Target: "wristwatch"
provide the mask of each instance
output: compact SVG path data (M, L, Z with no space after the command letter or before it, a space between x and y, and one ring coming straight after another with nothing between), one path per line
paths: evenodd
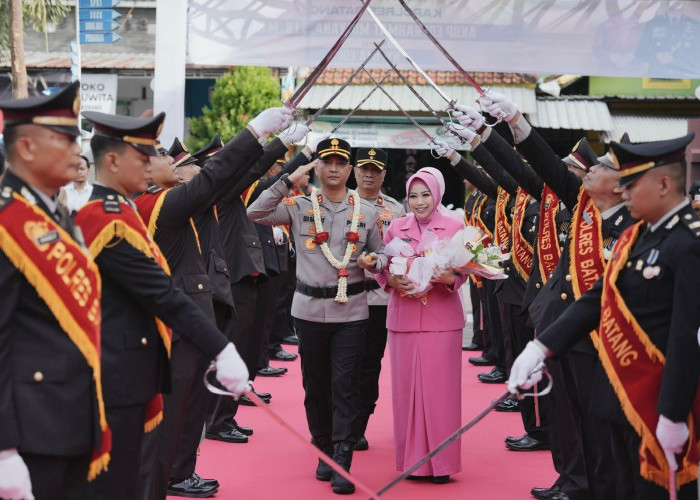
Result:
M280 180L282 180L288 189L292 189L294 185L292 181L289 180L289 175L287 172L280 177Z

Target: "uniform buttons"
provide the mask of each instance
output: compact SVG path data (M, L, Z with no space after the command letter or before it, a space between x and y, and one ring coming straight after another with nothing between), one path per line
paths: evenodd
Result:
M567 282L571 282L572 281L572 277L571 274L567 274L565 277L565 279Z
M536 283L536 285L535 285L537 289L540 289L541 287L541 283Z
M197 286L198 290L203 290L204 287L202 283L199 283Z
M632 262L631 261L627 261L626 266L628 268L630 268L632 266Z
M40 371L38 371L34 373L33 377L36 382L40 382L43 381L44 376L42 372Z
M566 293L562 293L561 295L561 299L564 300L565 300L569 297L568 296Z
M512 269L510 267L506 267L506 271L510 271Z
M146 337L142 337L141 342L143 346L147 345L148 341Z

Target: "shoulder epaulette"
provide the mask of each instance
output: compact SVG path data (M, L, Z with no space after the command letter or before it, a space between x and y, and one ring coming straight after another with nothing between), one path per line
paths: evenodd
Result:
M700 237L700 218L694 214L690 213L685 213L681 218L682 223L686 226L695 237Z
M105 213L121 213L121 209L120 202L115 195L109 194L103 201L103 209Z
M163 191L164 188L161 187L156 185L152 185L148 187L147 192L153 194Z
M0 210L3 210L7 206L13 201L12 188L6 185L0 192Z

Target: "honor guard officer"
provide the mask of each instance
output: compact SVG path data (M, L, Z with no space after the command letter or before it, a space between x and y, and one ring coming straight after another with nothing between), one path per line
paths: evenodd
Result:
M216 358L217 378L229 391L240 394L248 387L248 372L238 353L201 310L177 287L169 275L168 265L135 208L130 195L147 190L150 174L149 157L158 154L154 146L165 115L161 113L150 119L133 118L89 112L84 117L94 123L94 135L91 144L96 166L97 179L90 202L77 213L76 222L81 225L89 249L99 267L102 278L102 358L104 365L104 394L107 417L114 436L109 471L98 478L93 493L95 498L134 499L144 431L154 429L162 417L162 400L159 393L170 390L169 356L171 345L170 333L166 325L171 325L212 359Z
M100 332L100 279L97 267L85 249L67 214L57 202L55 196L59 188L77 177L80 148L75 139L79 134L77 115L80 107L79 82L51 96L0 102L0 108L4 113L4 139L10 165L0 185L0 285L3 295L0 315L0 497L7 499L62 499L85 498L88 482L108 465L110 441L101 393Z
M383 269L386 263L376 209L355 192L344 187L352 169L350 144L345 140L334 138L321 141L317 148L318 163L314 169L322 189L314 189L311 195L284 199L294 182L308 171L313 164L284 176L261 195L248 209L248 215L258 223L290 225L297 248L297 289L293 300L292 311L299 340L307 420L314 444L346 469L350 469L354 445L357 439L354 426L358 415L359 396L357 385L360 352L369 314L365 286L364 268ZM331 481L335 493L353 493L354 486L332 470L326 463L320 461L315 474L318 480ZM363 252L371 252L366 261Z
M678 484L677 499L697 498L697 471L700 407L698 384L700 372L700 350L696 338L700 315L700 297L695 290L695 277L700 275L700 220L693 212L685 195L685 173L684 150L694 137L692 133L679 139L633 144L611 143L614 163L619 167L623 197L631 215L641 221L626 230L617 241L603 276L534 341L529 344L514 365L509 382L511 392L532 386L541 375L532 373L548 355L562 355L578 340L593 331L602 365L616 392L595 392L597 398L616 398L628 421L611 428L611 439L617 470L612 472L620 483L617 498L663 499L668 497L670 485Z
M365 450L369 448L365 433L369 418L374 412L379 395L379 379L381 364L387 341L386 317L387 313L388 295L373 278L372 274L366 271L365 275L369 313L369 319L360 361L360 399L357 440L354 450ZM388 155L384 150L376 148L359 148L356 154L354 174L357 185L357 191L361 198L373 205L377 212L382 231L387 230L392 220L406 214L403 207L398 201L381 193L381 188L386 176Z

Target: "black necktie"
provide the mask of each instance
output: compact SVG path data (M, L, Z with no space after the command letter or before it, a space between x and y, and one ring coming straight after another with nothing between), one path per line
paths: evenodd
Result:
M68 213L61 204L57 204L55 212L55 218L60 226L70 234L72 234L72 227L70 215Z

